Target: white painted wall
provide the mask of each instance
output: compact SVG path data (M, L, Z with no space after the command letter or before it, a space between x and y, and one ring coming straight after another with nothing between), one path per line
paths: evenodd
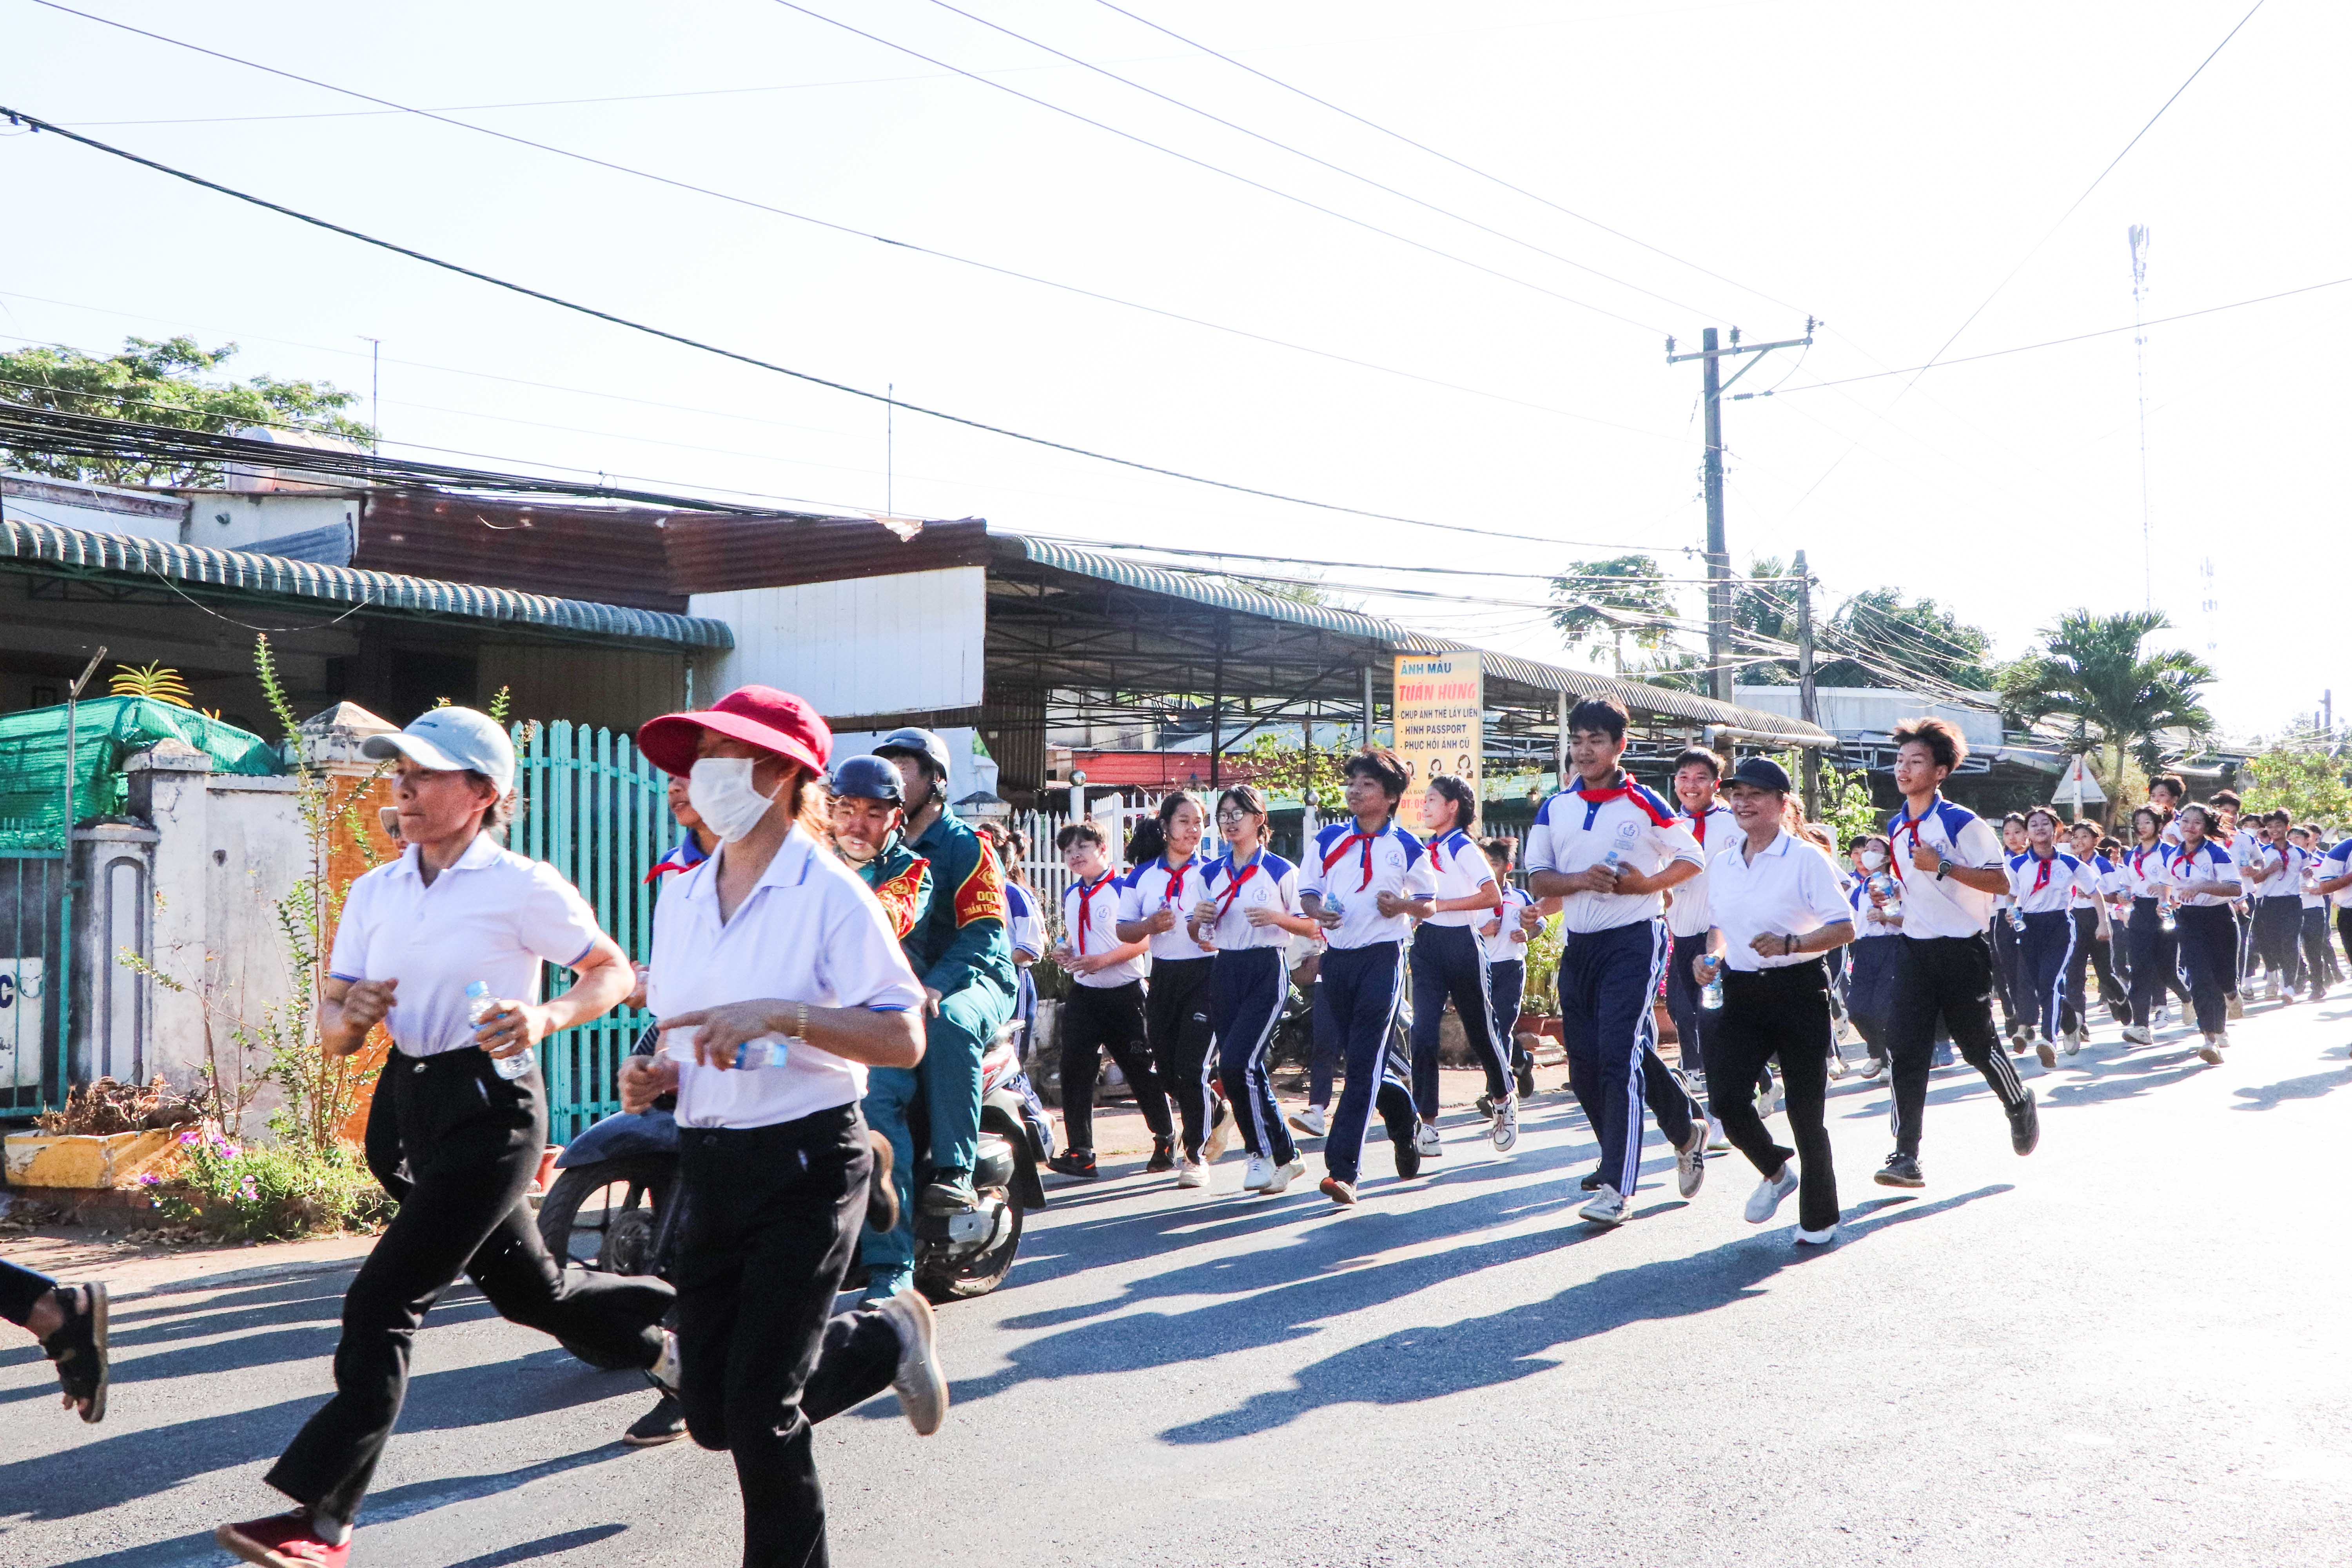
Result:
M1944 718L1958 726L1972 750L1985 752L2000 747L2004 736L1997 713L1958 704L1930 701L1919 694L1890 689L1822 687L1815 689L1820 725L1836 733L1886 732L1906 720L1925 715ZM1741 706L1793 718L1800 717L1801 695L1798 686L1735 686L1734 701ZM1993 693L1983 693L1988 701L1994 700Z
M219 491L183 491L189 503L189 513L181 542L212 548L267 552L268 541L339 526L347 529L355 545L361 503L356 498L299 493Z
M737 686L758 683L796 692L828 715L871 715L976 706L982 700L985 615L985 569L977 566L781 587L754 588L691 596L688 613L728 622L737 639L732 652L698 669L694 700L706 705Z

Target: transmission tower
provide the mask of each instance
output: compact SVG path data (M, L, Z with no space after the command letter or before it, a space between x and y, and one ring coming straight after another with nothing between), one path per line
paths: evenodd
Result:
M2132 225L2128 230L2132 268L2137 392L2140 477L2143 533L2144 609L2152 610L2152 538L2150 519L2147 443L2144 310L2151 230L2147 226Z

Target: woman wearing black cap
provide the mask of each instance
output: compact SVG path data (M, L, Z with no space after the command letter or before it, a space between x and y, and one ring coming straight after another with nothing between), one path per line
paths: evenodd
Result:
M1712 1106L1731 1142L1759 1170L1763 1179L1746 1206L1747 1220L1765 1224L1791 1192L1800 1193L1799 1244L1823 1245L1834 1239L1839 1211L1825 1114L1827 1047L1832 1029L1823 955L1854 940L1855 927L1834 868L1817 847L1787 833L1780 824L1790 784L1785 771L1766 757L1748 757L1732 773L1727 799L1743 837L1717 852L1709 869L1710 952L1694 960L1693 976L1703 988L1720 978L1722 1005L1702 1035ZM1748 1089L1765 1060L1778 1054L1795 1151L1775 1144Z

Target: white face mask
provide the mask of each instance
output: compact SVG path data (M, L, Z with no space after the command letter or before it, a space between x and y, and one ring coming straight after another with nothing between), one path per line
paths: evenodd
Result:
M688 799L694 810L723 843L735 843L746 836L766 816L774 797L761 795L752 784L754 763L751 759L713 757L695 760L688 779Z
M1886 863L1886 856L1882 852L1874 850L1864 850L1858 855L1859 864L1865 869L1875 870L1884 867Z

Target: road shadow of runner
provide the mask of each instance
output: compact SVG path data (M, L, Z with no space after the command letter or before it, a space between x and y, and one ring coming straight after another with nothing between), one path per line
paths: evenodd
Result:
M0 1497L8 1500L11 1518L48 1521L99 1511L119 1505L128 1490L152 1494L217 1471L277 1458L305 1420L327 1401L324 1392L257 1408L216 1414L142 1431L124 1431L0 1466ZM424 1432L468 1428L567 1409L644 1388L641 1373L597 1372L550 1342L546 1348L490 1367L464 1366L412 1376L394 1439ZM632 1452L615 1443L590 1453L608 1457ZM373 1496L368 1505L371 1518L379 1514ZM54 1385L39 1391L53 1398Z
M446 1506L511 1490L542 1479L625 1456L633 1452L616 1444L602 1445L503 1472L439 1479L372 1492L367 1498L362 1526L379 1526ZM208 1568L226 1559L210 1531L56 1564L58 1568ZM483 1568L513 1563L594 1542L626 1531L628 1525L617 1523L578 1530L469 1559L450 1568Z
M2288 1101L2315 1099L2352 1084L2352 1066L2263 1086L2237 1088L2232 1092L2242 1102L2232 1108L2241 1110L2268 1110Z
M1223 1442L1278 1428L1325 1405L1394 1405L1434 1399L1534 1374L1559 1364L1547 1352L1633 1323L1696 1315L1753 1298L1761 1285L1785 1269L1818 1260L1896 1225L1948 1212L1963 1205L2013 1190L2009 1184L1996 1184L1952 1197L1916 1205L1902 1198L1878 1199L1849 1211L1864 1216L1846 1224L1838 1248L1803 1249L1751 1236L1698 1254L1635 1266L1580 1282L1546 1300L1483 1317L1407 1329L1349 1349L1300 1370L1291 1388L1253 1394L1235 1410L1162 1431L1163 1441L1189 1445Z

